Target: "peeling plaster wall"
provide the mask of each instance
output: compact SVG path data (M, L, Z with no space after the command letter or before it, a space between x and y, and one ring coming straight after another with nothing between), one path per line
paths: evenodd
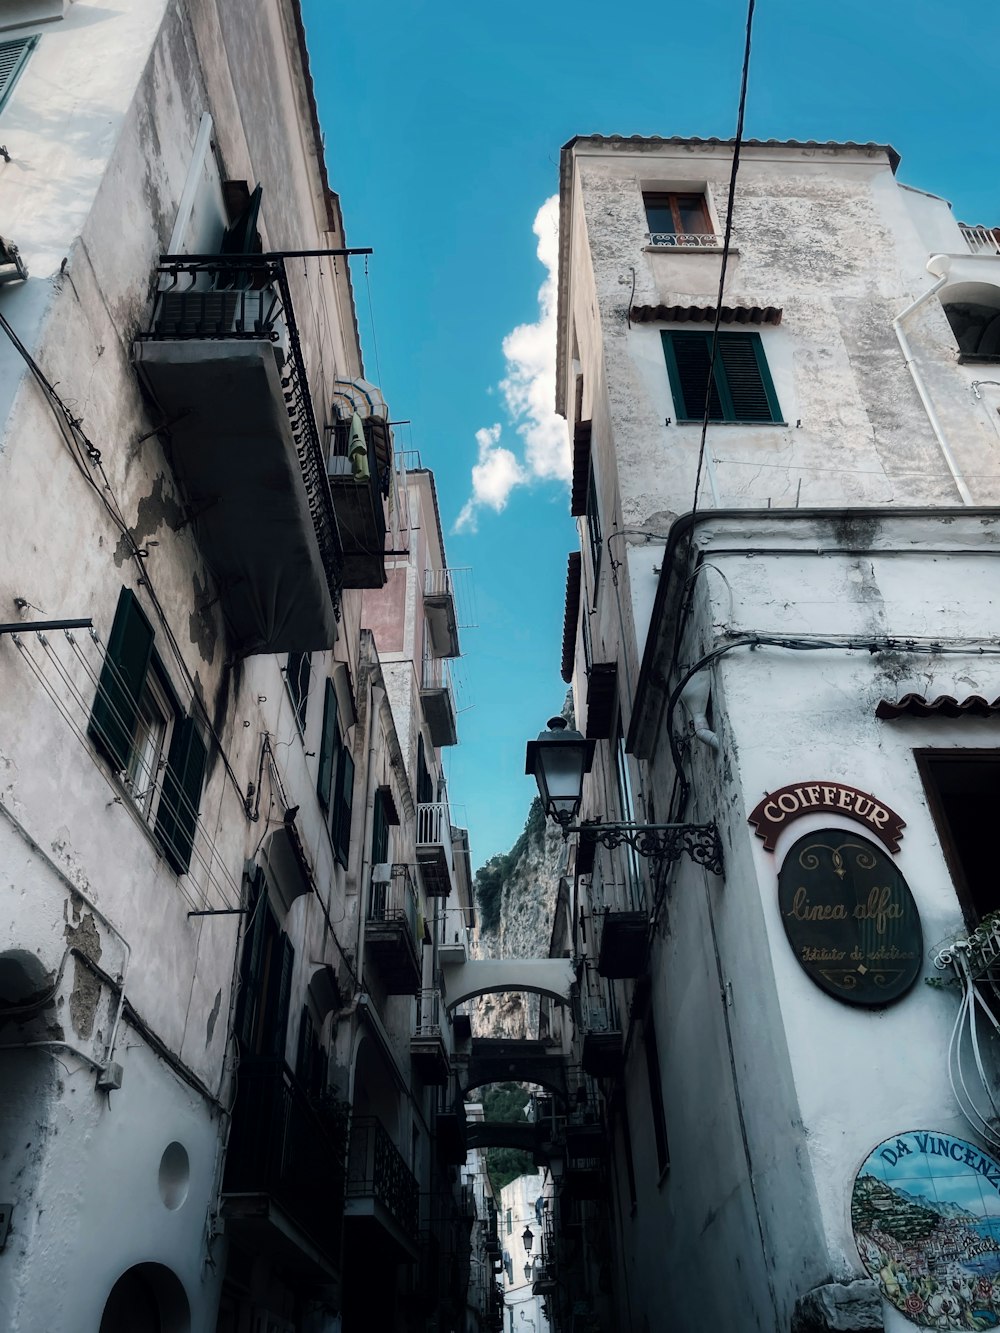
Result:
M0 1116L0 1184L15 1204L11 1238L0 1256L0 1326L65 1333L98 1326L108 1291L131 1262L160 1261L179 1276L192 1306L192 1333L213 1330L226 1242L210 1235L221 1169L219 1100L232 1095L227 1064L240 916L189 917L191 907L236 905L245 866L291 806L323 903L345 937L358 926L346 903L370 841L363 796L368 738L356 727L343 737L358 759L351 866L339 867L315 792L325 678L334 660L346 661L358 680L361 594L346 593L338 643L314 656L304 732L297 727L279 658L230 659L216 586L186 516L160 420L142 395L131 361L131 341L150 316L155 264L169 241L202 114L209 111L225 175L263 184L261 227L266 249L342 246L328 219L290 1L249 6L238 0L123 0L110 9L75 0L61 21L47 23L0 121L13 160L0 169L0 213L32 276L0 291L0 308L96 446L131 539L147 551L139 562L102 503L104 480L85 459L74 461L51 409L6 337L0 336L0 620L91 616L105 645L123 585L134 589L155 630L155 646L185 712L199 696L226 752L212 747L199 811L197 851L190 873L179 878L85 734L103 650L79 635L90 674L55 634L51 652L70 667L64 676L34 635L24 639L42 680L9 637L0 637L0 799L34 840L27 844L0 811L0 892L6 905L0 947L26 951L53 976L67 960L53 1005L35 1023L42 1037L76 1047L0 1053L0 1082L17 1090L14 1117ZM290 262L288 276L320 430L329 418L332 383L361 369L351 295L343 264ZM314 962L343 966L317 893L301 893L279 915L296 951L286 1055L294 1065L299 1019ZM123 971L122 936L131 948L126 1009L113 1059L125 1070L121 1091L96 1092L94 1063L103 1065L120 993L67 948L76 946L113 979ZM192 1185L181 1208L168 1210L156 1192L160 1154L176 1138L189 1152ZM173 652L144 580L147 574L178 648ZM259 770L263 736L270 736L273 762ZM247 820L247 791L259 800L259 819ZM0 1049L18 1037L8 1022L0 1033ZM75 885L96 907L74 900Z

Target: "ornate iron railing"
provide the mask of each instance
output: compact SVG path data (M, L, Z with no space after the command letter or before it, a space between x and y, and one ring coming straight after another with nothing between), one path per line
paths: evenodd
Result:
M948 1070L951 1086L963 1114L976 1131L995 1148L1000 1147L1000 1047L997 1043L1000 1030L1000 920L989 919L967 937L957 939L939 951L934 960L936 969L952 973L951 981L938 983L942 987L958 987L959 1005L948 1046Z
M419 1194L418 1183L380 1121L374 1117L355 1117L351 1126L346 1193L348 1198L372 1198L383 1206L404 1233L411 1238L416 1238L418 1226Z
M280 258L249 255L189 256L162 256L158 271L160 279L149 329L137 337L147 341L186 340L235 340L268 341L275 347L284 401L332 602L339 620L343 562L343 552L284 264Z
M648 241L650 246L655 247L689 249L723 249L724 239L721 235L709 233L688 233L672 232L670 233L648 233Z
M418 845L443 845L451 856L451 833L450 810L448 802L422 802L417 805L417 826L416 841Z
M338 1116L328 1115L311 1103L281 1060L242 1060L239 1065L237 1093L227 1154L223 1187L226 1194L262 1194L272 1197L327 1255L339 1262L345 1177L344 1168L345 1144Z
M373 871L367 917L372 922L406 921L412 934L416 939L417 915L417 900L410 868L406 863L393 863L390 868L390 878L386 880L376 879Z
M440 991L436 988L423 988L417 994L417 1010L414 1036L418 1038L442 1037L441 1015L442 1007Z
M981 226L970 226L963 224L959 224L962 235L971 253L1000 255L1000 228L989 228Z

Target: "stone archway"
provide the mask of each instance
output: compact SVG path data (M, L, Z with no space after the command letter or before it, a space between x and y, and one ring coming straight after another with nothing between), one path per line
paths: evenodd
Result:
M141 1263L126 1270L117 1280L108 1296L101 1319L99 1333L189 1333L191 1325L189 1301L181 1282L169 1268L157 1263Z

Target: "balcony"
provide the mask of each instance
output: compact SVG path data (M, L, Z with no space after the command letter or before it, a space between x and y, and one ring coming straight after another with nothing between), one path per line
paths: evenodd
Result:
M416 1073L424 1084L441 1087L447 1085L451 1070L449 1054L449 1044L446 1040L447 1030L447 1020L441 995L439 990L425 988L418 993L415 1029L410 1042L411 1060Z
M418 1255L419 1184L385 1129L376 1117L354 1117L351 1128L348 1155L345 1215L349 1225L372 1247L387 1247L396 1259L416 1259Z
M421 973L418 945L416 895L409 867L404 864L373 867L365 929L365 954L377 967L385 990L390 994L415 994L420 985Z
M451 678L447 660L428 656L424 658L420 694L423 709L434 747L450 746L457 744L457 715Z
M282 259L266 255L163 257L150 328L135 339L133 354L140 376L156 403L169 436L171 461L187 497L187 512L214 577L215 588L236 654L306 652L329 648L336 640L344 557Z
M465 1103L460 1094L451 1085L438 1093L435 1121L435 1144L438 1160L443 1166L464 1165L467 1155L467 1125Z
M584 990L580 997L581 1026L583 1033L582 1056L582 1067L586 1073L595 1078L614 1077L620 1073L623 1063L623 1049L621 1025L618 1020L611 989L606 982L592 990Z
M608 1139L603 1126L599 1122L566 1126L566 1152L563 1181L564 1192L577 1199L593 1200L603 1196L606 1186L605 1166L608 1158Z
M424 609L429 635L429 647L433 656L440 658L456 657L460 655L457 614L453 571L446 569L429 569L425 569L424 597Z
M28 277L28 272L19 253L18 247L12 242L0 236L0 285L13 281L25 281Z
M960 231L970 252L976 255L1000 255L1000 228L991 228L959 224Z
M389 492L392 464L391 434L387 422L375 417L354 417L338 420L333 429L328 475L343 551L343 587L348 588L381 588L385 583L385 545L386 527L385 502Z
M281 1060L243 1060L240 1064L238 1087L226 1160L223 1190L227 1231L256 1253L267 1255L281 1265L326 1281L339 1272L344 1188L344 1142L337 1123L311 1104Z
M441 964L464 964L468 958L469 920L472 914L471 909L456 907L446 907L439 912L438 923L438 957Z
M451 892L453 884L453 845L449 806L445 801L417 804L416 855L425 892L430 897L447 897Z
M607 910L603 915L597 969L600 975L607 978L617 979L638 977L645 971L649 922L647 914L641 911L619 911Z

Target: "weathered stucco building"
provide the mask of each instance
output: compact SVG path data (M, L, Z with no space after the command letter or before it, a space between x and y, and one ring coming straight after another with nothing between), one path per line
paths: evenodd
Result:
M13 1331L154 1330L189 1333L381 1328L465 1327L472 1196L436 1150L439 1087L451 1077L452 1021L439 1005L439 949L471 919L467 836L451 827L438 749L456 739L440 661L459 646L431 474L409 474L395 454L387 407L364 375L338 199L328 185L297 2L125 0L111 10L53 0L20 0L0 17L0 495L0 1257L0 1325ZM413 661L415 600L381 603L411 556L435 642L417 688L396 688L403 652ZM419 1262L433 1242L444 1256L431 1281Z
M574 430L573 512L580 520L581 550L570 555L563 664L593 756L580 817L698 827L674 860L578 841L563 946L581 959L576 1051L599 1084L611 1137L609 1189L594 1227L613 1237L617 1321L621 1329L967 1327L966 1318L996 1319L992 1270L968 1237L948 1248L948 1273L897 1224L881 1232L860 1203L854 1179L910 1149L872 1150L909 1130L930 1131L989 1176L983 1152L995 1151L995 1066L984 1036L977 1065L965 1004L988 1031L992 1021L973 997L993 945L975 941L957 977L938 952L999 907L986 847L998 777L996 591L1000 486L1000 251L994 231L959 225L945 201L899 183L895 151L875 144L744 143L733 203L731 247L715 338L733 147L719 140L593 137L575 138L562 152L558 404ZM947 1227L947 1187L925 1227ZM909 1200L933 1196L932 1186L909 1183ZM923 984L925 976L954 979L944 990Z

